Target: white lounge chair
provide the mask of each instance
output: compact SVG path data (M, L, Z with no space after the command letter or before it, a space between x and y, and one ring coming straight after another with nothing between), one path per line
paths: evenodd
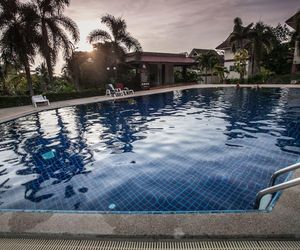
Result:
M40 103L47 103L48 107L50 104L50 103L48 99L47 100L46 96L38 95L34 96L31 97L32 101L32 105L33 104L35 108L37 108L37 104Z
M126 87L125 86L123 91L127 94L126 95L130 94L134 94L134 90L130 89Z
M124 96L126 93L120 89L118 88L113 88L115 87L111 84L108 84L107 87L106 91L106 95L111 96Z

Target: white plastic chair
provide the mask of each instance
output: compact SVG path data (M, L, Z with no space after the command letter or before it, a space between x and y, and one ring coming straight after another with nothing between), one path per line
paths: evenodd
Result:
M33 104L35 108L37 108L37 104L40 103L47 103L48 107L50 104L50 103L48 99L47 100L46 96L38 95L34 96L31 97L32 101L32 105Z

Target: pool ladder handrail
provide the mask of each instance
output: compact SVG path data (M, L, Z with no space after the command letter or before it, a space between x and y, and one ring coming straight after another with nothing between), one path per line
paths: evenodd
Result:
M300 177L294 179L289 181L284 182L280 184L275 185L276 180L280 175L300 169L300 162L295 164L294 164L287 167L279 170L273 173L270 180L268 188L262 190L257 193L254 208L257 209L259 208L261 200L264 196L268 194L272 195L277 192L285 189L300 185Z

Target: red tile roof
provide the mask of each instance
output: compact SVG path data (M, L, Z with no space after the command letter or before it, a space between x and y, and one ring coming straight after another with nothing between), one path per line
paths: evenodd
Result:
M190 65L195 63L195 60L192 58L187 56L187 54L183 53L169 53L149 52L133 52L135 53L130 53L126 55L126 62L137 63L172 63L176 65L185 65L190 64Z

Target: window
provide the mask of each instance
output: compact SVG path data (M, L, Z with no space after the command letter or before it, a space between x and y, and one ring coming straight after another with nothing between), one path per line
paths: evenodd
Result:
M229 67L229 71L235 71L235 66L234 65L230 65Z

